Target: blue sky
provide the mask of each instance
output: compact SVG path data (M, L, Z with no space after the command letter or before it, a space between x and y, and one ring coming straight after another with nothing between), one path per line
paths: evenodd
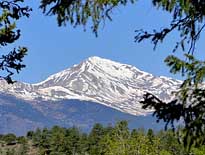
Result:
M72 66L91 56L98 56L116 61L133 65L140 69L151 73L158 76L162 75L165 76L170 76L175 78L179 78L179 76L174 76L168 72L168 68L163 62L164 58L169 54L174 46L175 34L170 35L169 39L165 40L164 44L159 44L157 50L153 52L153 45L148 41L139 44L134 42L135 30L142 28L150 30L156 28L160 28L169 24L171 17L169 14L155 9L149 1L139 0L137 4L118 8L113 13L113 21L111 22L107 21L104 27L99 30L99 35L97 39L88 26L86 32L84 32L82 27L73 28L69 25L66 27L58 27L55 17L48 17L44 16L38 7L39 3L33 2L28 3L34 8L29 19L24 19L17 25L22 31L21 39L12 46L16 46L23 45L28 47L29 51L24 61L27 66L21 73L15 76L15 80L31 83L36 83L45 79L50 75ZM199 48L203 48L199 46Z

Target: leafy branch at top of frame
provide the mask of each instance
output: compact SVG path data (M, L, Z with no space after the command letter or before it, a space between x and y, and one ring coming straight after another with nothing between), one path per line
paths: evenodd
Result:
M128 2L133 3L137 0L84 0L86 1L80 0L42 0L41 3L40 7L46 15L52 15L57 17L57 21L59 26L65 25L69 22L74 27L82 25L85 29L86 25L87 25L91 24L91 28L94 34L97 36L100 24L105 23L105 19L112 20L111 14L112 14L113 9L120 6L121 5L126 5Z
M171 32L178 31L180 39L176 43L176 44L173 49L173 53L174 52L180 47L182 48L181 49L189 54L193 54L195 50L195 46L197 41L200 37L201 32L203 31L205 26L204 22L205 12L205 1L197 1L177 0L173 0L169 1L165 0L153 0L153 4L158 8L162 8L162 9L171 13L172 13L172 20L170 26L163 28L160 30L153 30L153 32L149 32L145 30L139 29L141 30L136 30L137 35L135 37L135 42L141 42L149 38L154 45L155 50L159 42L160 43L164 41L164 40ZM187 49L184 47L188 46L189 48Z

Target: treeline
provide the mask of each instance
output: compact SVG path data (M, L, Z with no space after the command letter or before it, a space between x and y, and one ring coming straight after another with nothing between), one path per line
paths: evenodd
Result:
M114 126L104 126L100 124L95 124L89 134L81 132L78 128L64 128L57 126L50 129L45 128L43 129L38 129L35 131L29 131L25 137L15 137L13 134L3 135L0 136L0 141L3 141L7 143L6 145L13 145L13 143L21 144L21 149L20 150L22 155L32 154L45 155L184 155L188 154L197 155L205 155L205 146L200 146L197 148L192 148L191 152L187 153L183 148L183 144L179 144L178 140L172 131L160 131L156 133L150 128L147 132L143 129L137 129L129 130L127 121L120 121ZM12 151L8 152L8 148L6 155L17 155L20 147L16 147L16 151L14 148Z

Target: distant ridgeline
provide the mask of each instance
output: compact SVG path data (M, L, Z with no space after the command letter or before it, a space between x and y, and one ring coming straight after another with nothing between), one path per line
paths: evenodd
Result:
M128 123L125 121L118 121L114 126L110 125L106 126L106 127L98 123L94 125L89 133L85 133L81 132L78 128L64 128L57 126L55 126L50 129L45 128L27 132L26 137L16 137L14 134L0 135L0 154L3 155L55 155L77 154L82 155L86 154L91 155L106 155L110 154L117 155L133 155L137 154L142 155L184 155L187 153L176 137L172 131L162 131L154 132L151 128L146 131L142 128L130 130L128 128ZM196 148L192 148L190 154L199 155L205 155L205 146L199 146Z
M43 101L37 104L32 104L32 102L28 102L11 96L5 95L0 95L0 112L1 116L0 123L0 134L13 133L17 135L24 135L30 130L34 130L37 128L41 128L45 127L50 128L54 125L58 125L62 127L71 127L75 126L82 130L86 132L90 131L93 125L98 122L104 125L113 124L117 121L124 120L128 120L130 129L137 128L144 128L146 129L151 128L155 130L163 129L163 123L156 123L156 120L151 114L146 116L136 116L116 110L100 104L92 102L87 101L71 100L65 100L53 102ZM43 111L44 113L40 112Z

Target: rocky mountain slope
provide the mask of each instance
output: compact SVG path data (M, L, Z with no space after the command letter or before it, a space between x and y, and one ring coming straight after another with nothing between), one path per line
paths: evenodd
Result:
M116 62L98 57L91 57L77 65L55 74L50 76L45 80L39 83L35 84L30 84L18 82L13 85L8 85L4 80L0 80L0 93L6 95L10 95L27 102L38 103L40 104L40 101L53 101L70 100L72 99L84 101L89 101L102 104L109 107L134 115L146 115L149 111L142 110L139 102L145 92L150 92L164 100L169 100L171 92L177 90L181 82L180 81L165 77L157 77L151 74L141 71L135 67L129 65Z
M95 123L100 123L104 125L113 125L117 122L115 121L126 120L129 122L129 129L138 128L142 128L146 129L151 128L157 130L163 129L163 124L156 123L156 119L150 115L142 116L136 116L122 112L98 103L88 101L70 100L48 101L42 101L36 102L30 101L26 101L16 98L12 96L4 95L0 95L0 134L10 133L14 133L17 135L24 135L30 130L34 130L37 128L52 127L56 125L63 127L71 127L75 126L84 132L88 132L92 128Z

